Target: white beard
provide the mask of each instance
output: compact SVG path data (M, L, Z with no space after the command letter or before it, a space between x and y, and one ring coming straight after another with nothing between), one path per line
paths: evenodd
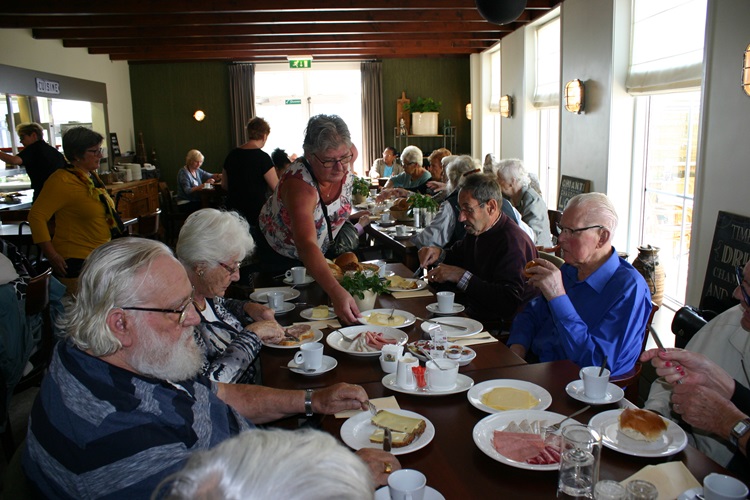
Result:
M200 348L195 341L192 327L185 328L178 342L172 344L143 321L138 321L139 343L130 360L131 366L139 373L162 380L177 382L194 378L201 371L204 361L204 356Z

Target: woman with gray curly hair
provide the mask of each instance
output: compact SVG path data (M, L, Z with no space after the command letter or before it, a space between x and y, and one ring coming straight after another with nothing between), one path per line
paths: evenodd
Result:
M270 308L253 302L223 298L230 283L239 280L239 265L254 248L254 243L250 235L247 221L235 212L226 212L213 209L203 209L190 214L182 227L176 247L177 257L183 265L194 288L194 303L202 320L196 328L196 341L204 350L207 359L202 372L213 380L228 383L252 383L256 373L254 362L262 346L262 339L273 343L283 338L284 332L274 318L274 312Z

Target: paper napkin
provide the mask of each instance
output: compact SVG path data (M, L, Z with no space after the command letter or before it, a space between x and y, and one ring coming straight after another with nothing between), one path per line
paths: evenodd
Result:
M424 289L423 290L413 291L407 291L391 292L392 296L397 299L403 299L421 297L429 297L435 295L431 291Z
M401 409L394 395L388 397L378 398L370 400L375 406L378 410L393 409ZM349 410L347 411L341 412L334 414L335 418L349 418L358 414L364 410Z
M672 500L678 497L682 493L693 488L700 487L701 485L682 462L669 462L656 465L648 465L625 480L621 481L621 484L626 485L630 480L639 479L650 482L656 486L659 493L658 500Z
M448 340L451 344L454 344L462 346L467 346L498 342L498 339L491 336L488 332L484 331L477 335L469 337L449 337Z

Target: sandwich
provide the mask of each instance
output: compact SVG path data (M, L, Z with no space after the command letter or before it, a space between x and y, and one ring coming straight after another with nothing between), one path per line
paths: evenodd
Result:
M389 412L385 410L379 410L375 416L371 418L371 423L377 427L377 428L370 437L370 442L381 444L383 441L385 428L389 428L392 432L392 447L396 448L406 446L410 444L420 436L426 430L426 422L422 419L409 417Z
M633 409L629 408L624 410L619 416L618 421L618 426L620 431L627 436L633 439L644 441L655 441L661 438L661 437L667 429L667 424L661 416L654 412L637 408Z
M415 289L417 288L417 280L408 279L395 275L388 278L389 286L393 288L404 289L404 290Z
M310 325L304 324L300 324L298 325L294 325L290 327L284 328L285 335L278 343L278 345L285 346L293 346L298 345L305 341L312 339L314 335Z

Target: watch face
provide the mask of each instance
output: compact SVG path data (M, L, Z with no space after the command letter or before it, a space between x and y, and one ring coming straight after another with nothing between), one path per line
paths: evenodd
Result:
M747 432L750 427L750 425L747 421L743 420L735 424L736 425L732 428L733 433L740 435L740 436Z

